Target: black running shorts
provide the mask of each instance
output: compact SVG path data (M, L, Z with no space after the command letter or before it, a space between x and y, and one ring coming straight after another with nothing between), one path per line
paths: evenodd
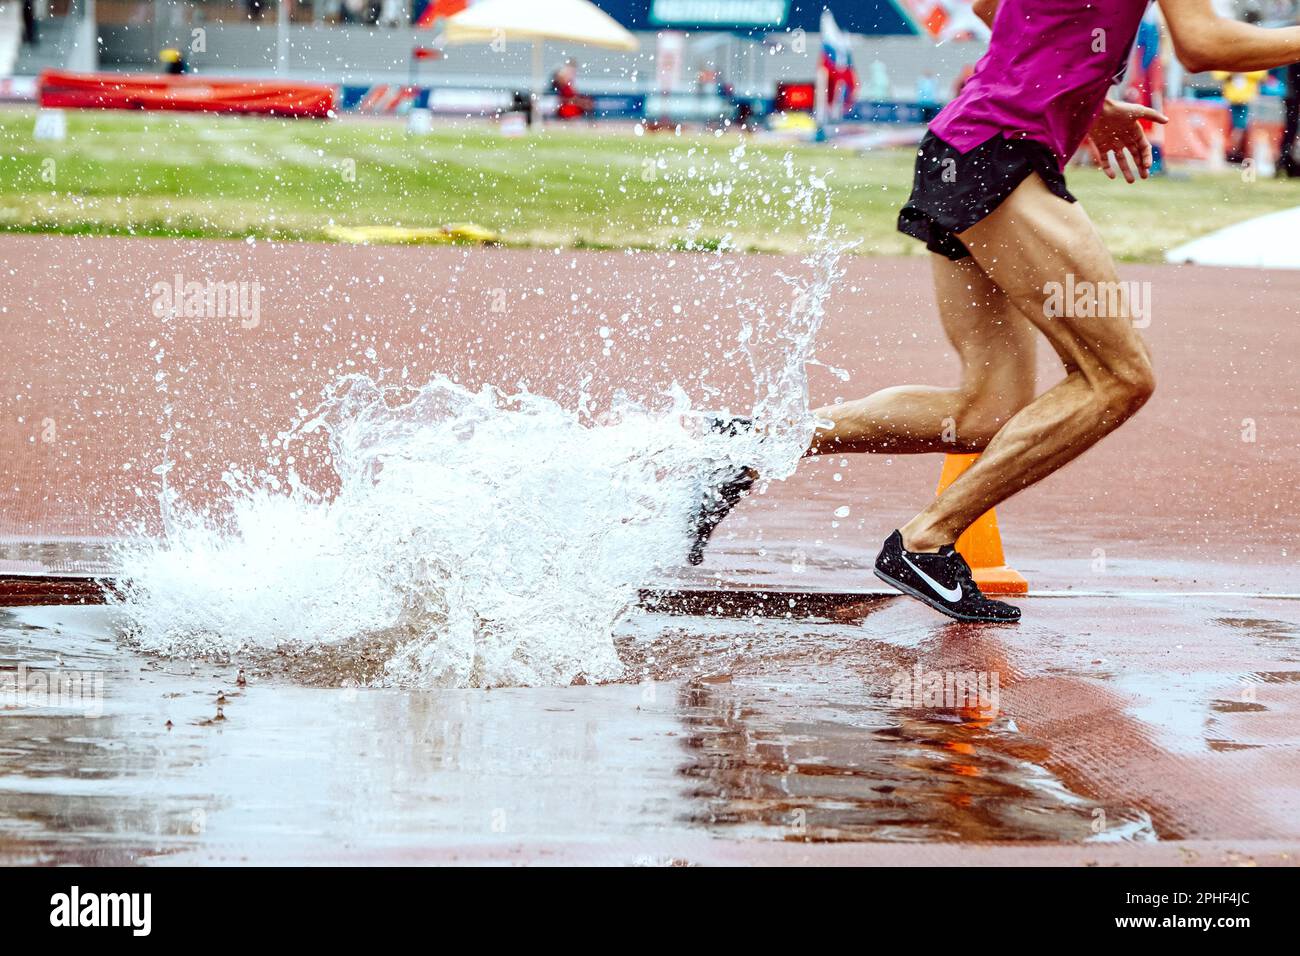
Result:
M1031 174L1038 173L1052 193L1070 202L1077 201L1067 188L1064 177L1051 150L1043 144L1028 139L1007 139L998 134L964 154L928 131L919 145L911 197L898 216L898 230L925 242L929 250L957 261L970 253L956 235L985 218Z

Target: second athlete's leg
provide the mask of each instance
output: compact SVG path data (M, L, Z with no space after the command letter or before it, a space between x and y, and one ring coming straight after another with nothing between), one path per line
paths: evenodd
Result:
M862 452L906 453L980 451L1007 420L1034 398L1036 332L1003 292L969 257L956 261L932 253L934 285L941 323L961 362L961 383L957 389L910 385L884 389L862 399L817 409L816 417L834 423L816 434L808 454L832 454Z

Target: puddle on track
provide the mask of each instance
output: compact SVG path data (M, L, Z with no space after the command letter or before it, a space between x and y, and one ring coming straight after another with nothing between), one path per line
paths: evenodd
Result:
M560 688L419 691L319 686L330 674L322 658L247 662L247 686L238 685L239 663L184 662L143 656L117 644L107 608L63 608L0 612L0 679L80 672L102 678L102 698L26 702L0 711L0 861L124 864L169 856L188 860L271 861L286 855L327 861L362 852L395 859L415 847L432 852L471 845L565 841L635 845L672 858L679 837L799 841L1022 841L1151 840L1155 835L1145 813L1105 807L1105 833L1093 833L1098 808L1045 770L1047 747L1020 734L1011 719L967 709L891 706L890 682L917 659L909 644L865 640L853 623L634 615L621 629L618 641L628 683Z

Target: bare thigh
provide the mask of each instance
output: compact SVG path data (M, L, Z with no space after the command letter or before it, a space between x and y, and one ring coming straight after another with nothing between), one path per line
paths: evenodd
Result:
M1092 222L1079 204L1065 201L1049 191L1037 174L1026 179L995 211L959 236L982 271L1001 288L1018 311L1045 335L1069 372L1079 371L1094 385L1110 381L1145 382L1150 379L1150 353L1133 324L1132 304L1124 300L1118 314L1104 317L1048 314L1046 307L1053 283L1076 287L1085 282L1102 291L1119 282L1115 266Z
M959 236L985 274L998 285L1023 315L1047 336L1066 367L1065 378L1024 407L988 442L978 461L901 530L907 549L933 550L956 539L981 514L1073 460L1132 416L1151 395L1155 384L1147 349L1133 325L1133 304L1124 296L1108 300L1104 316L1074 296L1045 307L1059 289L1092 290L1095 295L1118 280L1112 260L1083 209L1052 194L1036 174L1025 180L992 214Z

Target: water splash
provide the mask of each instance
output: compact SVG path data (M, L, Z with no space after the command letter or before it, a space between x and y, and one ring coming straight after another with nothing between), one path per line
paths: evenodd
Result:
M815 362L815 340L825 314L825 304L843 273L838 261L854 245L833 235L825 181L814 176L797 188L793 203L800 209L818 209L820 217L812 234L814 251L802 259L808 275L778 274L789 290L790 301L773 313L760 302L749 302L743 315L739 349L749 366L754 386L755 401L753 416L765 429L764 460L759 470L766 479L782 479L791 475L811 441L818 422L810 411L807 367Z
M792 190L799 209L816 211L817 252L807 258L808 276L783 276L791 293L787 302L740 301L741 328L733 358L744 358L753 377L756 433L719 434L676 386L651 406L621 399L593 422L583 395L574 410L532 393L508 394L488 386L474 393L440 376L419 387L382 385L362 375L347 375L328 388L319 407L277 437L278 459L288 465L286 482L231 472L223 477L231 490L219 513L188 508L167 484L168 462L159 466L164 537L129 536L117 550L124 588L114 600L127 621L131 639L147 650L168 654L236 654L299 647L333 647L382 655L376 683L416 686L552 685L615 679L623 672L611 638L618 620L636 606L637 591L662 571L683 563L692 515L706 485L740 467L754 467L768 480L792 474L816 426L808 407L806 370L844 246L831 240L826 185L814 178ZM321 434L327 439L332 480L328 492L309 485L295 470L295 453Z

